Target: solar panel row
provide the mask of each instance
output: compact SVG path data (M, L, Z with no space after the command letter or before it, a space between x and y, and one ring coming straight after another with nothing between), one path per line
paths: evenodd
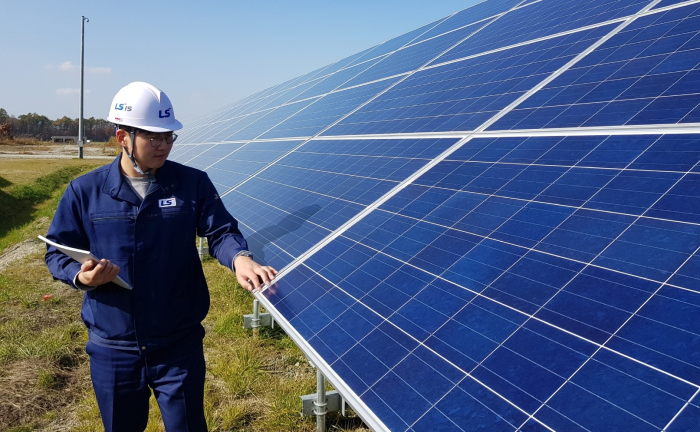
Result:
M700 2L622 0L618 1L490 0L232 105L188 125L171 157L207 171L241 225L257 258L283 270L277 284L258 297L372 429L399 431L689 431L700 430L700 183L700 55Z

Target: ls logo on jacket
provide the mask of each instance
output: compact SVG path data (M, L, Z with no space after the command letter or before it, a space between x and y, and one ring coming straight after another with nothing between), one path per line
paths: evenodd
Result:
M174 207L177 205L176 200L177 199L173 197L173 198L164 199L160 199L159 202L159 206L160 208L169 207Z

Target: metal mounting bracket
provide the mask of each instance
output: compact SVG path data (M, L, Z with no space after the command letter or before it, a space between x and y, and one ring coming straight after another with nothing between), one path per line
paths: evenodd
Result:
M326 392L326 379L317 367L317 393L301 396L302 404L302 415L307 416L315 415L317 418L317 432L326 432L326 415L328 412L341 411L342 415L345 416L345 401L336 390Z
M274 327L274 320L271 314L267 313L260 313L260 307L259 300L255 299L253 303L253 313L244 315L243 314L244 322L243 328L247 329L251 329L256 330L261 327Z
M209 253L209 249L208 246L204 246L204 238L200 236L199 241L198 252L200 260L201 262L203 259L204 255Z
M326 408L327 412L341 411L341 415L345 416L346 402L336 390L326 391ZM316 415L316 404L317 394L312 394L301 396L302 404L302 415L305 416Z

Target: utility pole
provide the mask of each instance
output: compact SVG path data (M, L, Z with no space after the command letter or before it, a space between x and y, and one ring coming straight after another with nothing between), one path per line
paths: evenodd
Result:
M78 138L79 150L79 158L83 160L83 148L84 144L83 127L83 112L84 90L84 24L86 21L89 22L89 19L84 16L81 16L81 49L80 72L80 91L79 124Z

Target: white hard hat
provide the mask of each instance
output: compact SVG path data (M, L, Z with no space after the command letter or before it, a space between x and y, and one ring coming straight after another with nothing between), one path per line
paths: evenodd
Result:
M184 126L176 119L172 105L166 94L154 86L144 82L132 82L118 91L112 102L107 120L115 124L129 126L153 132L167 132L180 129Z

